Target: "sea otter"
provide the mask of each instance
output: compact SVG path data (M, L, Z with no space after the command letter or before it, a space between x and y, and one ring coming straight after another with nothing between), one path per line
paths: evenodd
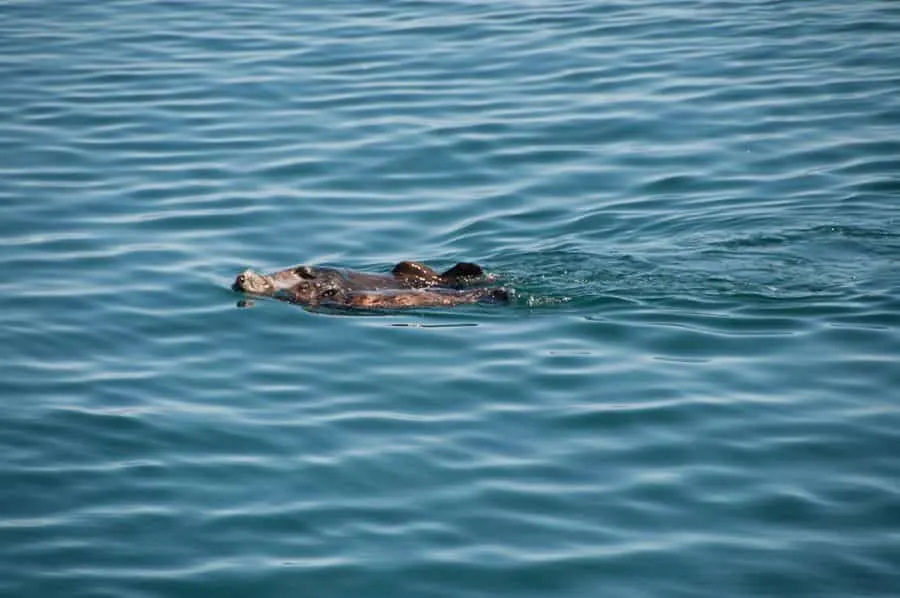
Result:
M416 307L451 306L463 304L509 302L509 292L502 288L464 288L472 285L492 280L478 264L460 263L440 274L422 263L404 261L395 265L389 274L377 274L300 265L266 275L248 269L236 277L232 290L253 295L270 297L310 307L320 306L338 308L393 309Z

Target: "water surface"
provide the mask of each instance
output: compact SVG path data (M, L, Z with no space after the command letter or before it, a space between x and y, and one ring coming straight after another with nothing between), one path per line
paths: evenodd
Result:
M137 0L113 3L11 1L0 4L0 290L0 400L0 593L11 596L443 596L452 597L895 596L900 585L900 366L900 10L894 2L607 2L451 1L186 3ZM384 271L401 259L418 259L443 269L460 260L481 262L517 292L514 304L340 318L266 300L241 310L229 283L246 266L268 271L303 262Z

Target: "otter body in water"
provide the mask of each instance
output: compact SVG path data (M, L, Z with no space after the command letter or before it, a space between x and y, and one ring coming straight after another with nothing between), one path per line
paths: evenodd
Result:
M440 274L423 264L415 262L400 262L386 275L300 265L266 275L247 270L239 275L232 286L233 290L253 295L270 297L306 306L372 309L395 309L415 307L451 306L463 304L508 302L510 294L503 288L464 288L492 280L479 265L470 263L460 263Z

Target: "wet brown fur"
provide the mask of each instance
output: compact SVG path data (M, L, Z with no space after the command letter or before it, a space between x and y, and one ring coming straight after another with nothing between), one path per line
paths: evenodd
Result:
M233 290L259 296L266 296L306 306L322 306L367 309L395 309L417 307L450 306L483 302L505 302L509 299L506 290L495 288L463 289L468 286L490 280L481 267L470 263L460 263L440 274L422 263L405 261L397 264L388 275L300 265L266 275L248 270L239 275L232 286Z

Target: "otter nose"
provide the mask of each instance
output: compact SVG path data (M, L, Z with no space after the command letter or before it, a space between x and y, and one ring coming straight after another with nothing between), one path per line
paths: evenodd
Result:
M238 292L244 291L243 284L245 279L244 275L238 275L235 280L231 287L233 291Z

